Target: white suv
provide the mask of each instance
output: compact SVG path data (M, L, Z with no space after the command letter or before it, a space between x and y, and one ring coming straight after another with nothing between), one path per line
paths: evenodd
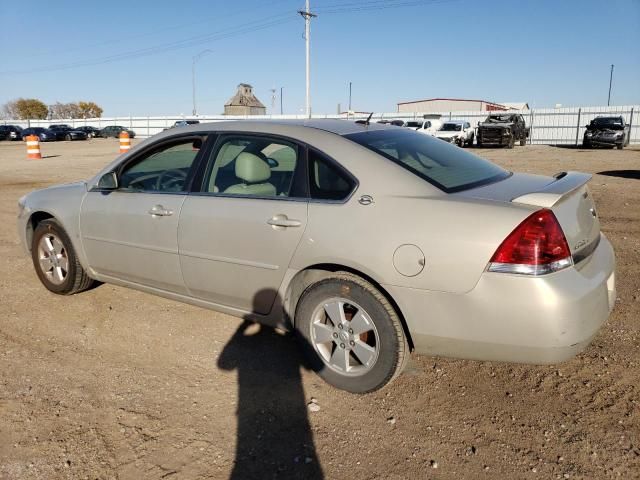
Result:
M442 125L442 121L438 119L423 119L419 120L414 120L406 121L404 127L411 128L419 132L433 136L435 136L437 131L439 130Z
M461 147L472 145L474 140L474 130L467 121L462 121L455 120L444 122L435 135L437 137L450 143L454 143Z

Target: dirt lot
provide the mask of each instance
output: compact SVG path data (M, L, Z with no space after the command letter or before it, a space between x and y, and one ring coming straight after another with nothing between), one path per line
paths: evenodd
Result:
M578 150L537 146L518 147L512 151L483 149L481 154L512 170L549 174L564 170L619 171L611 176L596 174L591 184L605 231L615 246L618 264L618 303L611 318L585 353L562 365L541 367L414 357L407 372L393 386L374 394L358 397L332 389L306 368L290 338L264 329L244 331L242 320L106 284L77 296L61 297L48 293L40 284L15 232L16 201L26 192L52 184L86 178L116 156L118 142L96 139L85 142L44 144L42 161L27 161L23 144L0 142L0 452L0 478L22 479L81 478L93 479L300 478L398 479L431 478L640 478L639 342L640 324L640 150ZM319 409L306 406L312 399Z

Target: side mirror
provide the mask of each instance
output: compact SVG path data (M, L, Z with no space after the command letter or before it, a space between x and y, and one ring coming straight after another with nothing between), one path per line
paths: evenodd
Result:
M112 171L105 174L98 180L97 188L103 190L114 190L118 188L118 179L116 173Z

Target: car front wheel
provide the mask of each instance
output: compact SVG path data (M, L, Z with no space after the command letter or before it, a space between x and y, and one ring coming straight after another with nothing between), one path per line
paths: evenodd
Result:
M308 287L303 294L296 309L295 322L311 364L317 366L318 374L332 386L354 393L365 393L377 390L385 386L401 373L409 356L409 346L398 315L387 299L372 285L359 277L346 273L337 273Z
M94 282L86 273L79 261L68 236L65 231L56 220L49 219L40 222L34 231L31 250L33 263L37 274L40 280L47 289L56 294L67 295L77 293L90 288Z

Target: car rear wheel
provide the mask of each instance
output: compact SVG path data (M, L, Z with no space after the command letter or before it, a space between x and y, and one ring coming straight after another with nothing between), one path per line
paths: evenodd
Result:
M295 318L296 327L302 338L304 350L322 378L335 387L354 393L365 393L377 390L385 386L401 373L409 356L409 346L399 318L392 305L376 288L359 277L346 273L337 273L306 288L297 306Z
M72 139L71 135L69 134L68 133L65 137L66 142L67 141L71 141Z
M616 148L619 150L622 150L624 146L624 144L622 143L618 144L616 144Z
M67 295L77 293L90 288L94 282L87 274L79 262L68 235L56 220L48 219L39 223L34 231L31 249L33 263L37 274L40 280L47 289L56 294Z
M520 141L520 146L525 146L526 144L526 138L522 138Z

